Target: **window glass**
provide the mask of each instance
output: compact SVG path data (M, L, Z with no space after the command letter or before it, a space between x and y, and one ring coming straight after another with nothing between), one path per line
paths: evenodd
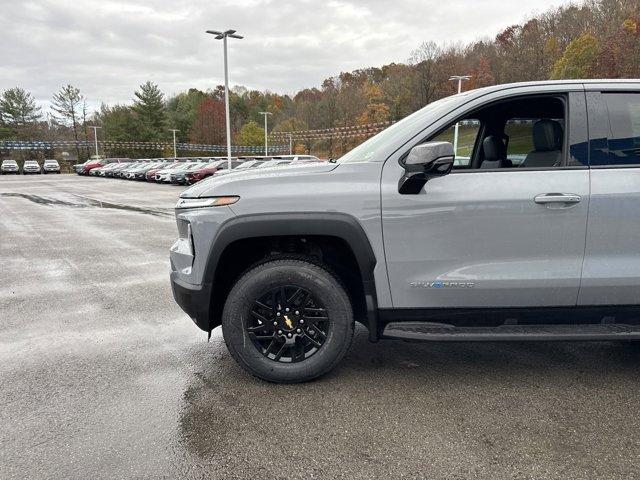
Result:
M608 143L608 156L600 156L601 161L596 164L623 165L631 165L640 164L640 93L613 93L604 95L609 114L610 132Z
M466 119L458 122L458 127L457 150L453 169L470 168L473 150L480 128L480 122L475 119ZM434 141L444 141L449 142L456 147L455 134L455 123L431 140Z

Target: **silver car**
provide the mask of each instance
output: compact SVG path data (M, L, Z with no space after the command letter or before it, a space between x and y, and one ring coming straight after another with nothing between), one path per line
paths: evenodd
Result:
M219 326L231 354L247 372L275 383L308 381L332 369L348 352L356 320L367 329L370 340L445 341L640 340L640 80L568 80L501 85L474 90L439 100L402 120L332 162L242 172L199 183L183 192L176 208L178 238L170 252L172 289L177 303L206 333Z

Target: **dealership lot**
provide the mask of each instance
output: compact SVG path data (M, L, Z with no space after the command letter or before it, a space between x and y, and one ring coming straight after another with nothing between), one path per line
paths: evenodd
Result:
M364 330L357 331L356 344L340 367L318 381L300 385L271 385L248 376L230 359L218 328L209 342L173 302L168 281L168 249L176 235L172 209L182 187L59 175L51 177L0 177L0 478L249 478L475 478L634 478L640 469L640 422L637 413L640 346L609 343L408 344L399 342L368 343Z

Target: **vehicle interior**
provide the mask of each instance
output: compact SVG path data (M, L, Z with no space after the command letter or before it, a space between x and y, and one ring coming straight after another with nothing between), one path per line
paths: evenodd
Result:
M489 170L519 168L551 168L563 166L565 162L565 101L562 96L549 96L528 97L499 102L474 111L458 121L458 145L454 170L474 169ZM455 124L452 124L431 140L454 142Z

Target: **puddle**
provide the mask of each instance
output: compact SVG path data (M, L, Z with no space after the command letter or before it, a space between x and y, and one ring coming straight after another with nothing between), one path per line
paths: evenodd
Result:
M127 205L103 201L78 195L73 195L78 198L78 202L69 201L48 197L30 194L16 193L0 193L1 197L10 197L23 198L37 204L56 207L57 206L72 208L89 208L93 207L122 210L140 213L160 217L173 218L173 211L164 211L157 209L138 207Z

